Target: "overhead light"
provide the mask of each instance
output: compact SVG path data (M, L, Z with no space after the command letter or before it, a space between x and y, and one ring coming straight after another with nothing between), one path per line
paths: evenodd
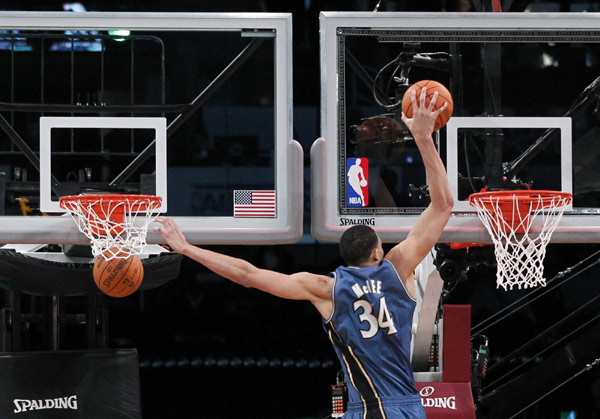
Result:
M109 35L114 36L129 36L131 31L127 30L117 29L119 30L109 30L108 33Z
M114 40L118 42L126 41L124 40L131 35L129 30L117 29L119 30L108 30L108 34L111 36L115 37Z

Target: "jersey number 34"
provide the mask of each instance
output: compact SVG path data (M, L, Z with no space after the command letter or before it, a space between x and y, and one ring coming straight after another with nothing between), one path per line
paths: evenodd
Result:
M356 300L353 305L354 311L357 312L361 307L363 311L359 315L359 320L362 322L367 322L369 326L367 330L360 330L361 336L366 339L371 338L377 334L380 329L387 329L387 335L392 335L397 333L393 320L388 310L385 299L385 296L381 296L379 300L379 310L377 318L373 315L373 306L367 301L363 300Z

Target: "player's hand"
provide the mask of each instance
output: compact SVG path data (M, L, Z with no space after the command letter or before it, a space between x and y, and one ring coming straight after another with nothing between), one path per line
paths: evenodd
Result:
M174 251L178 253L182 253L185 248L189 245L184 235L179 227L171 217L158 216L154 221L162 224L162 227L155 227L154 230L155 232L159 232L165 240L168 245Z
M433 96L427 106L425 106L427 94L425 86L421 90L419 103L417 105L416 94L417 94L414 89L411 93L411 99L413 111L413 117L408 119L404 113L402 113L401 119L409 129L417 142L424 139L429 139L434 130L435 122L439 115L447 108L448 104L447 102L441 107L435 111L433 108L437 102L438 92L434 92Z

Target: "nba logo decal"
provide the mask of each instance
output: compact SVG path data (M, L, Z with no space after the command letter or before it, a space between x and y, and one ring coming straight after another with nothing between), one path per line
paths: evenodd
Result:
M364 207L368 206L368 160L364 158L348 158L346 165L346 174L347 178L346 189L346 203L348 207Z

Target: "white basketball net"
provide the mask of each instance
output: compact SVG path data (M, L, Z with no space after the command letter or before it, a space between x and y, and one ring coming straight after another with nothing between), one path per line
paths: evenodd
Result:
M77 199L60 200L61 207L67 210L75 222L79 230L90 239L93 256L103 254L107 260L118 258L127 258L133 254L140 254L146 245L146 237L149 224L155 219L159 212L161 200L155 196L141 195L121 195L118 200L114 199L115 195L96 195L92 199L81 194Z
M471 205L476 206L479 217L490 234L495 246L495 254L497 261L497 288L502 287L506 290L511 289L516 285L519 289L547 285L543 275L544 267L543 263L546 252L546 247L564 212L565 207L571 202L571 196L559 195L550 197L541 195L533 196L531 202L527 203L519 200L520 196L516 195L512 196L511 214L503 214L499 198L491 195L483 198L471 199ZM516 209L521 205L521 211Z

